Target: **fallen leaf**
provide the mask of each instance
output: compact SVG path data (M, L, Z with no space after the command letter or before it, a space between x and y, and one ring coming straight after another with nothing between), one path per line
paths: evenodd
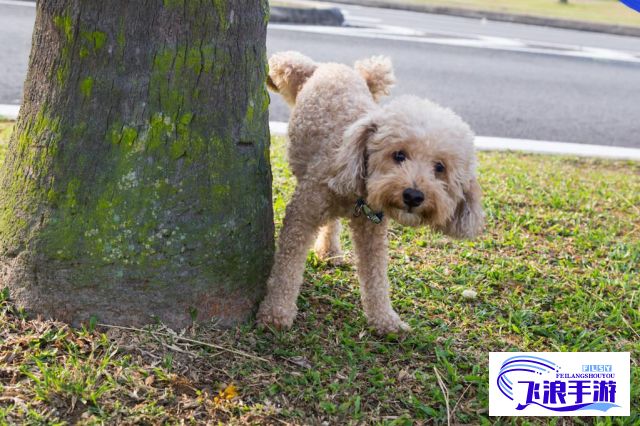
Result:
M304 357L300 356L294 356L296 357L287 358L288 361L298 366L302 367L306 369L312 369L313 367L310 361Z
M477 293L475 290L469 289L465 289L462 293L462 297L469 300L477 298Z
M229 401L235 398L239 395L236 387L234 384L230 384L220 391L216 397L214 397L214 402L218 404L227 401Z

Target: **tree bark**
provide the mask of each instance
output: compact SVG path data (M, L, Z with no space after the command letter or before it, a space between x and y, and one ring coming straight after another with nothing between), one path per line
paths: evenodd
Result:
M8 286L15 301L30 312L77 324L94 316L106 323L139 325L159 319L173 327L184 327L196 318L200 321L214 318L227 325L246 318L262 294L274 252L268 124L268 95L265 88L267 0L157 0L139 1L39 0L33 42L22 108L0 176L0 258L2 285Z

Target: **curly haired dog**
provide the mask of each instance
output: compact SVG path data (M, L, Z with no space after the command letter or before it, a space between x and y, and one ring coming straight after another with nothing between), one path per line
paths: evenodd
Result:
M268 87L283 96L292 109L289 127L289 163L298 183L291 201L287 207L274 264L267 285L267 294L258 311L258 323L289 329L297 313L296 303L302 281L307 252L317 234L315 247L319 256L324 259L341 256L339 217L349 218L364 311L370 325L381 333L410 330L391 306L387 273L387 231L388 217L406 226L428 225L453 237L473 237L481 231L484 222L480 188L476 180L473 134L467 124L451 111L426 100L411 96L404 96L382 106L377 103L378 98L388 93L395 80L390 60L381 56L356 62L354 68L334 63L317 63L296 52L282 52L270 57Z

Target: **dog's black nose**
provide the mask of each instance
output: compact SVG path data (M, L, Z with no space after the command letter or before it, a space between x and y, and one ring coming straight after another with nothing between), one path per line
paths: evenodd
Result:
M412 188L408 188L403 191L403 200L405 204L409 207L416 207L420 205L424 200L424 194L420 191Z

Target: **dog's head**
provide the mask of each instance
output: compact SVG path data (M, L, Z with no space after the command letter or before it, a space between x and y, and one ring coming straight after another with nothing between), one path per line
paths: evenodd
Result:
M343 143L336 154L335 169L329 184L333 191L347 197L366 194L367 202L372 209L381 211L403 225L412 226L428 225L454 237L474 237L483 229L484 215L481 205L481 191L476 179L473 134L469 127L456 114L429 101L413 97L400 97L394 101L364 116L346 130Z

